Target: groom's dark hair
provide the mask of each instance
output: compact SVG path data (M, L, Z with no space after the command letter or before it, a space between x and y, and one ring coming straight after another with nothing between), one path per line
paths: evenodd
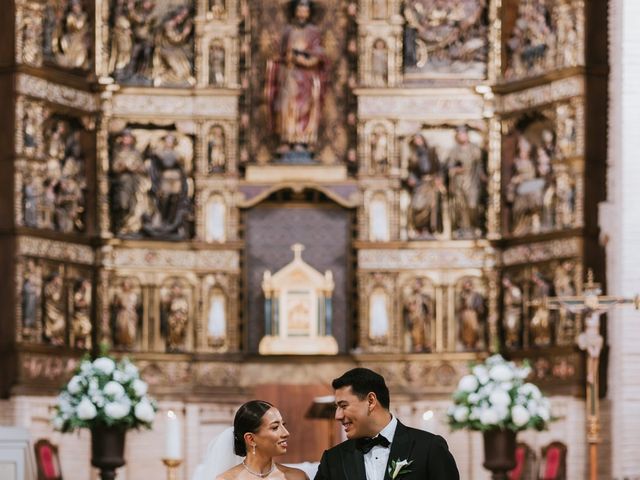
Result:
M374 392L381 406L388 410L390 403L390 397L388 388L383 377L379 374L369 369L359 367L348 371L338 378L332 380L332 386L335 390L349 386L354 394L361 400L364 400L369 393Z

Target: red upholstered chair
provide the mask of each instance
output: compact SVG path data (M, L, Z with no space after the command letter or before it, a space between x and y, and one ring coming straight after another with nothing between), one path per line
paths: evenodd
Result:
M513 470L509 472L509 480L535 480L535 453L526 443L518 442L516 449L516 466Z
M566 461L567 449L566 445L561 442L552 442L542 449L542 453L539 474L539 480L566 480Z
M34 446L38 475L38 480L63 480L58 455L58 448L47 439L39 439Z

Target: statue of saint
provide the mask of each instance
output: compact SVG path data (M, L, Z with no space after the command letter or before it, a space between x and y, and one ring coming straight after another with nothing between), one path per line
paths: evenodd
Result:
M73 313L71 329L73 340L73 346L77 348L90 349L92 344L91 338L92 326L90 317L90 313L92 300L92 287L90 282L85 279L79 279L76 283L73 294Z
M281 144L279 151L283 154L283 160L294 163L311 161L311 152L318 139L321 110L321 102L325 80L324 75L326 61L321 42L321 30L310 22L313 3L309 0L294 0L291 4L293 8L293 17L292 22L283 33L279 58L267 62L267 82L266 95L272 126Z
M143 217L150 212L150 208L148 195L151 188L151 182L141 154L136 148L136 138L129 129L125 129L116 139L113 152L112 169L113 176L112 183L112 204L115 234L122 237L139 235L142 229Z
M386 86L388 79L388 55L386 43L381 39L376 39L373 45L371 56L371 80L372 86Z
M382 123L374 127L370 137L371 156L373 172L377 174L383 174L387 172L389 167L388 160L388 147L389 141L386 129Z
M467 126L462 126L457 128L455 136L456 145L450 151L447 163L452 230L458 238L472 238L477 237L481 234L482 220L482 207L481 200L487 178L482 162L482 149L470 141Z
M191 209L191 200L189 196L189 186L183 166L185 160L177 148L179 139L172 133L167 133L162 139L158 145L151 146L148 152L150 161L149 171L151 182L151 194L153 202L152 214L144 218L143 231L150 237L178 239L186 238L189 234L187 225Z
M131 279L126 278L123 282L118 292L116 293L113 305L115 318L114 327L114 342L117 347L128 349L132 349L136 345L139 317L138 311L140 299L138 294Z
M522 313L523 299L522 290L512 282L510 276L505 276L502 281L503 289L503 319L504 337L505 345L509 348L517 348L520 344L520 336L522 325Z
M223 86L225 82L225 50L223 46L220 42L216 41L211 46L209 50L209 85Z
M132 23L123 0L118 0L115 8L114 19L114 24L112 29L111 38L110 53L108 69L109 73L113 74L116 78L120 78L124 69L128 66L132 59L133 43L133 36ZM133 5L131 5L130 9L134 9Z
M210 6L208 16L209 17L215 20L223 20L226 14L225 4L224 0L210 0Z
M531 304L535 309L530 321L529 328L530 344L537 347L549 346L551 343L551 337L552 329L549 309L545 303L545 299L551 295L551 285L543 276L540 272L534 272L532 278L533 285L532 286Z
M22 288L22 325L24 330L34 330L37 326L38 314L40 307L41 289L42 285L41 272L40 268L32 258L27 261Z
M52 44L52 48L56 61L61 65L65 67L87 69L90 63L89 50L89 42L90 22L81 0L70 0L68 8L61 18L56 23L56 27L53 33Z
M148 80L151 73L152 61L152 55L154 48L154 38L155 20L154 15L155 3L151 0L130 0L127 9L129 21L131 25L132 35L132 44L130 57L130 61L122 73L121 78L125 79L142 80Z
M434 346L433 329L434 316L433 307L433 300L426 290L424 282L422 278L417 278L404 289L403 296L403 308L406 328L408 329L410 340L410 352L431 352Z
M421 238L433 238L434 234L442 232L442 198L446 191L443 184L441 168L434 149L430 148L425 137L418 133L413 135L409 143L409 152L408 165L409 175L406 182L411 192L410 215L410 223L417 236Z
M191 86L195 85L195 79L192 74L192 54L189 47L193 29L193 21L190 17L189 7L181 6L167 17L163 22L155 37L155 44L153 60L153 81L155 86L168 84L177 85L187 84Z
M458 304L459 326L459 338L465 351L471 351L479 349L481 345L482 332L481 321L485 313L484 297L474 289L473 281L470 279L465 279L462 285L462 289L459 295Z
M219 125L216 125L211 128L208 148L209 150L209 156L208 169L209 173L217 173L224 172L226 165L226 141L223 127Z
M172 285L168 294L163 303L163 329L165 332L168 351L177 351L181 350L185 347L185 343L189 317L189 305L187 297L182 286L177 282Z
M38 228L38 194L36 182L32 175L26 175L22 190L23 196L23 221L25 226L33 228Z
M66 325L65 318L65 299L63 295L63 279L58 273L54 273L45 284L44 291L44 336L47 341L54 345L64 345Z

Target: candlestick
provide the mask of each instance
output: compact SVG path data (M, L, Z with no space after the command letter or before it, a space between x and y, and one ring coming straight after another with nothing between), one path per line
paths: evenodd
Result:
M170 410L167 414L167 428L166 439L165 458L176 460L182 458L181 449L181 427L179 419L174 412Z
M163 462L167 468L167 480L178 480L178 476L177 471L182 462L182 459L164 458Z

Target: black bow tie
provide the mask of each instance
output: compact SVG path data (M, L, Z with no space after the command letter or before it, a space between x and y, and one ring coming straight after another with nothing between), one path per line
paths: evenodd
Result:
M378 445L388 449L390 443L388 439L382 435L378 434L375 438L368 437L360 438L356 439L356 447L364 454L368 453L374 446Z

